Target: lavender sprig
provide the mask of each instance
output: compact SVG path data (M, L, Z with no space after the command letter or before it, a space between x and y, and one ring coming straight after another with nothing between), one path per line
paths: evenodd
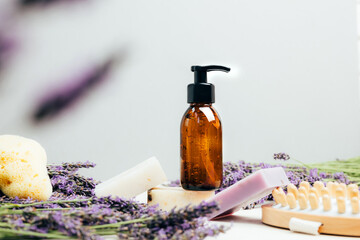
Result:
M217 227L209 226L201 219L218 208L216 203L206 203L204 202L194 207L189 206L178 210L173 209L171 212L165 212L152 208L143 212L140 218L138 214L134 216L132 210L123 209L120 211L117 209L107 209L102 206L94 205L81 209L74 209L67 211L39 211L34 208L29 208L29 204L22 204L27 207L22 210L11 210L4 216L0 216L0 219L8 224L0 226L1 229L9 229L12 231L4 230L4 231L25 236L29 236L51 238L65 238L62 236L75 237L85 239L98 239L100 235L109 234L113 235L117 234L123 238L148 239L167 239L172 238L177 239L185 233L192 236L191 239L202 239L207 236L212 235L216 235L226 230L222 227Z
M83 176L78 174L78 170L81 168L91 168L95 167L95 164L88 162L82 163L64 163L60 165L48 165L48 171L54 191L59 195L69 196L70 195L79 194L90 197L94 196L94 191L97 181L91 178L87 178Z
M274 160L278 160L287 161L291 159L301 164L307 168L310 169L312 168L308 165L296 159L290 157L288 154L284 153L275 153L273 156Z

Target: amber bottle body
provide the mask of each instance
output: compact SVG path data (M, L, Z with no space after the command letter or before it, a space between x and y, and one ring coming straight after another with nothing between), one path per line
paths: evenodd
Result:
M181 122L180 146L181 166L181 184L184 189L191 190L210 190L220 188L222 181L222 177L223 171L222 166L222 130L220 118L211 104L192 103L184 115Z

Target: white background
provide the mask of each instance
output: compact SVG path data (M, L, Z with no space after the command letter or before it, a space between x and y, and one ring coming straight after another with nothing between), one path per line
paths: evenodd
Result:
M194 80L190 69L190 65L217 64L232 67L231 73L210 73L209 78L216 86L216 107L221 117L223 125L223 161L263 161L274 163L271 156L275 152L286 152L303 162L318 162L351 157L360 155L360 110L357 53L356 0L251 0L217 1L213 0L183 1L156 0L128 1L108 0L104 1L92 1L28 11L12 17L15 21L10 31L20 40L20 47L8 67L0 76L0 133L18 134L38 140L47 150L49 162L76 161L90 160L98 164L96 170L90 170L88 174L104 180L154 155L158 157L171 180L179 177L179 127L181 118L187 107L186 98L186 86ZM50 89L63 84L75 74L115 52L124 53L124 60L115 70L106 83L88 94L72 108L56 119L37 125L33 124L30 117L39 98Z

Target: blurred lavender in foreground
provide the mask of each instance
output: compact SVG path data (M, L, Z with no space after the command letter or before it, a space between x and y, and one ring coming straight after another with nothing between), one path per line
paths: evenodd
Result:
M49 5L54 3L63 2L73 3L74 2L79 2L80 0L19 0L19 4L24 7L36 5ZM82 0L83 1L85 0Z
M6 63L10 56L16 45L15 40L0 33L0 71Z
M92 88L96 87L99 83L103 82L114 65L116 58L111 58L99 66L96 66L91 69L86 71L78 77L74 77L71 81L67 81L66 85L57 89L42 100L36 109L33 115L34 122L39 122L43 120L48 118L57 116L61 112L69 107L73 104Z

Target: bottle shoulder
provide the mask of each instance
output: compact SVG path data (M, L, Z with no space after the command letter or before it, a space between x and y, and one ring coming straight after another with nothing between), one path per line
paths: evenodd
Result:
M216 123L221 124L221 121L219 116L217 112L213 106L211 105L190 105L183 115L182 122L187 121L197 121L198 123L203 122L212 122Z

